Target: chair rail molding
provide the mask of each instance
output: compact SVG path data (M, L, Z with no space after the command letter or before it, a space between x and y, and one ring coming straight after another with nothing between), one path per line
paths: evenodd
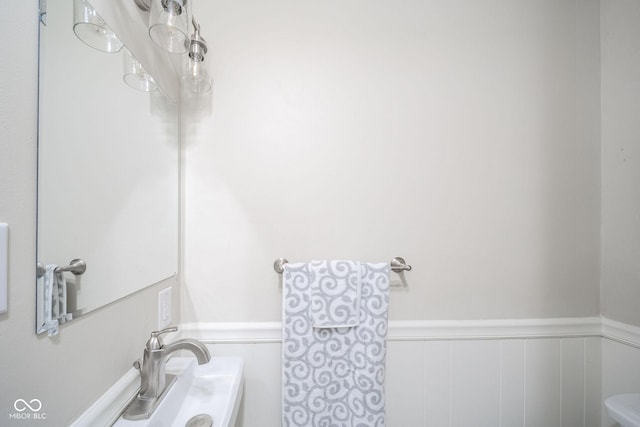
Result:
M561 338L574 337L603 337L612 339L614 335L623 342L640 344L640 328L633 334L629 328L615 327L615 322L607 321L607 330L612 336L603 335L603 319L597 315L592 317L533 319L454 320L390 320L388 330L388 341L474 340L511 339ZM208 343L257 343L282 342L282 329L281 322L195 322L182 324L181 329L184 336L196 338ZM627 331L625 335L620 331Z
M640 348L640 327L628 324L603 317L601 319L601 337L609 339L624 344L638 348Z

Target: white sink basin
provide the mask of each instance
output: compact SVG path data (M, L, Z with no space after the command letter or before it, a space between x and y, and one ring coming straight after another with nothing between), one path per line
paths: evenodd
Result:
M605 406L609 415L623 427L640 427L640 394L620 394L607 398L605 401Z
M175 357L167 362L166 369L167 374L179 375L176 381L149 419L135 421L127 420L120 417L113 426L120 427L184 427L190 419L197 415L206 414L212 418L214 427L233 427L234 425L242 395L242 380L243 362L240 358L220 357L213 357L209 363L202 365L198 365L194 357Z

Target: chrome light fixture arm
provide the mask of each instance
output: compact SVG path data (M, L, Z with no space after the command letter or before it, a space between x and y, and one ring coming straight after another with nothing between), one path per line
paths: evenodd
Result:
M200 25L196 22L195 17L192 16L192 23L194 30L194 32L191 37L190 43L189 54L189 58L194 61L200 62L204 61L206 54L208 50L206 41L200 34Z

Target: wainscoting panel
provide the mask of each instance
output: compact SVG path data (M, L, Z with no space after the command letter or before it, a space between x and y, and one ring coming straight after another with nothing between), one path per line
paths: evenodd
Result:
M455 426L495 427L500 424L500 341L494 340L481 340L479 341L451 341L451 364L450 425Z
M523 339L501 340L500 345L501 350L500 357L500 379L501 383L500 392L500 427L518 426L524 423L524 404L525 400L524 396L525 372L524 368L525 364L525 342Z
M561 351L562 339L542 339L540 340L529 340L525 342L525 415L524 426L533 426L561 427L561 391L563 382L561 366ZM582 393L582 389L574 391ZM573 383L567 386L573 388Z
M387 427L615 427L603 406L603 400L615 394L640 392L640 328L605 319L584 318L580 319L524 319L509 321L404 322L390 325L388 342L386 387ZM245 361L243 400L236 427L281 427L281 324L273 322L254 324L181 324L181 336L197 338L205 342L214 356L237 356ZM133 368L79 417L73 425L103 425L123 403L122 395L132 394L139 383L137 371Z
M640 348L636 347L620 342L608 339L602 339L602 400L614 395L625 393L640 393ZM602 427L612 427L616 425L612 419L608 417L605 408L602 411Z
M565 319L554 322L544 318L538 325L536 320L509 322L440 322L433 324L403 322L400 328L390 325L387 359L387 427L598 427L602 420L600 390L600 329L591 320L579 319L573 324ZM214 355L242 357L245 361L245 396L237 427L281 427L281 344L279 324L259 325L184 325L183 336L194 336L206 342ZM621 353L619 357L627 362L634 357Z
M599 338L550 338L521 340L391 341L388 346L387 379L387 427L582 427L599 426L600 412L593 409L600 406L599 393L586 393L587 374L585 367L587 340L599 340ZM237 356L245 359L245 396L238 427L280 427L281 377L280 363L281 343L221 343L209 344L212 354L220 356Z
M426 404L425 389L422 379L426 377L425 372L426 364L424 343L419 341L394 341L388 343L387 353L386 396L394 396L391 400L387 399L387 425L408 426L421 425L424 419ZM406 369L407 366L412 366L413 370Z
M586 395L585 382L586 375L585 368L586 341L583 339L565 339L561 341L561 354L562 358L561 362L562 378L561 403L562 427L581 427L585 426L585 399Z
M585 340L585 426L597 426L601 425L601 415L603 411L602 400L602 378L603 366L601 361L602 343L605 339L601 338L592 337Z
M450 404L451 400L451 341L426 341L422 343L423 347L424 361L424 376L420 377L416 376L414 381L419 382L424 391L424 400L421 408L420 406L413 408L416 418L420 412L423 412L422 423L416 425L423 425L426 419L434 426L440 425L445 426L449 425L451 410ZM404 365L405 366L395 368L410 371L414 370L412 366ZM394 402L395 396L388 394L386 395L387 402ZM389 427L396 425L389 423Z

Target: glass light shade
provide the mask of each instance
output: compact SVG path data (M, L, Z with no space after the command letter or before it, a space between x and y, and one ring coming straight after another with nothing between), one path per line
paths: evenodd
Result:
M74 24L73 29L75 34L82 42L95 49L109 53L114 53L122 50L123 44L112 31L106 23L90 5L86 0L74 0Z
M146 72L142 66L127 49L124 49L123 54L124 73L123 78L126 84L135 89L146 92L150 92L156 90L157 86L151 75Z
M187 52L189 44L189 38L188 33L189 25L187 4L189 0L152 0L149 19L149 37L162 49L171 53L181 54Z
M212 87L211 80L205 67L203 61L199 61L190 59L188 65L188 70L183 76L182 81L185 88L194 93L206 93L210 91Z

